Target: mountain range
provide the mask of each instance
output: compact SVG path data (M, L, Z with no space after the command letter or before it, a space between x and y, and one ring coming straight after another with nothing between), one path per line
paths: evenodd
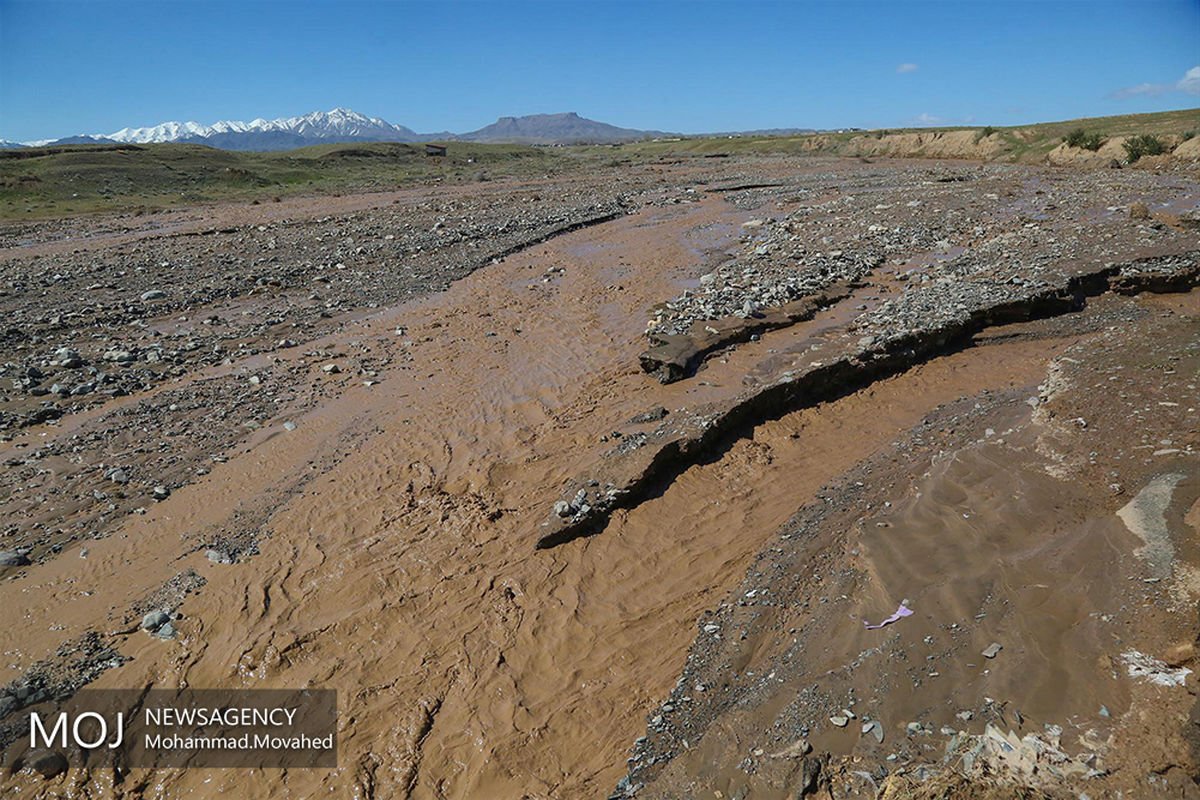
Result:
M461 134L447 132L421 134L409 128L343 108L336 108L327 112L315 112L297 117L270 120L256 119L250 122L222 121L209 126L194 122L168 122L150 127L127 127L112 133L83 135L21 143L0 140L0 148L96 143L147 143L170 142L193 143L231 150L283 150L316 144L354 142L404 142L441 141L504 142L534 144L607 143L665 136L663 132L627 129L584 118L573 112L501 118L479 130Z

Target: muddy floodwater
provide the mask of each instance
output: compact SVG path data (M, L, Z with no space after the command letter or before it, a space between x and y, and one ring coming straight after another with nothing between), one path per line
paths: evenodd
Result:
M751 798L915 796L938 780L1000 798L1012 787L1053 797L1199 797L1193 647L1200 629L1200 182L1194 168L1111 170L749 156L607 167L568 176L145 215L28 224L3 234L0 483L0 732L37 708L87 688L330 688L338 690L338 768L269 770L70 768L45 777L20 753L0 778L5 797ZM669 375L642 356L664 345L687 355ZM162 609L172 622L163 636L142 629L145 615ZM902 606L912 614L870 629ZM1131 220L1134 201L1154 212Z

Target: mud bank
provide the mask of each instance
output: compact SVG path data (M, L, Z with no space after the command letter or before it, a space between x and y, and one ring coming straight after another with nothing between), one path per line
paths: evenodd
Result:
M819 311L847 298L856 285L847 283L839 283L818 294L812 295L757 315L751 319L735 317L695 323L693 332L686 334L656 336L650 337L655 346L639 355L639 360L643 369L663 383L670 383L691 376L700 362L713 353L728 346L743 343L764 332L809 320Z
M818 492L758 555L739 588L702 618L680 682L648 720L613 797L739 796L748 798L835 797L1190 797L1196 793L1195 708L1196 576L1195 509L1200 501L1200 430L1195 425L1198 292L1131 301L1105 296L1079 315L1009 326L955 357L966 357L1022 338L1064 344L1037 386L976 392L931 410L922 423ZM870 630L900 604L914 612L879 630Z
M934 356L965 345L986 327L1059 315L1080 309L1088 297L1114 290L1133 295L1141 291L1185 292L1200 284L1200 264L1196 254L1145 259L1125 265L1105 265L1047 279L1043 288L1000 292L968 309L960 305L956 314L926 329L900 335L863 337L853 344L847 341L836 355L824 350L825 362L794 363L774 375L759 376L759 385L724 408L697 409L688 420L676 417L651 433L615 450L601 470L570 482L561 501L569 504L566 515L558 505L543 524L535 546L545 549L598 531L616 509L635 505L661 485L756 423L800 408L835 399ZM674 347L695 359L700 349L694 344Z

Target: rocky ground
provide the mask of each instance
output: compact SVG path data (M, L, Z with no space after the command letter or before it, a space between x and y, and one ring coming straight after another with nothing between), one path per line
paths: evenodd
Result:
M13 618L0 629L0 731L20 735L20 713L83 687L326 685L341 690L340 769L243 779L183 772L122 776L79 768L36 771L37 757L10 758L6 781L16 796L246 796L577 797L1010 796L1195 796L1192 732L1200 441L1195 410L1200 351L1200 182L1194 168L1093 170L810 157L745 156L612 164L583 174L153 215L55 220L0 230L1 459L0 593ZM897 605L912 613L872 631Z

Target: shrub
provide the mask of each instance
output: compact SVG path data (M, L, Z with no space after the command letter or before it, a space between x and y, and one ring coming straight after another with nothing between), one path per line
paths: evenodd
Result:
M1071 131L1063 140L1069 147L1076 147L1093 151L1097 151L1101 146L1103 142L1101 135L1097 133L1088 133L1084 128L1078 128Z
M1183 141L1187 141L1195 137L1197 131L1187 131L1182 135Z
M991 135L997 131L993 126L988 126L977 131L973 140L976 145L983 139Z
M1165 143L1154 136L1149 134L1143 134L1126 140L1123 145L1128 155L1128 163L1134 163L1144 156L1151 156L1160 155L1168 151Z

